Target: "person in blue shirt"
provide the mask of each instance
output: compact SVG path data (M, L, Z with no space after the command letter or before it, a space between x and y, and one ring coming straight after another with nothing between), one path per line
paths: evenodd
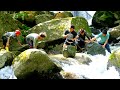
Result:
M111 51L110 47L108 43L108 38L109 40L110 34L106 31L108 30L103 30L102 32L95 37L90 40L93 41L99 38L100 38L100 41L97 42L101 45L102 45L103 48L106 48L109 53L111 53Z

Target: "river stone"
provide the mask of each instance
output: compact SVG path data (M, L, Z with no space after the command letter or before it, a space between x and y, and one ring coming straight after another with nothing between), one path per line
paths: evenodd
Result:
M7 52L7 51L3 49L3 50L0 51L0 68L4 68L2 67L10 65L9 66L11 65L14 58L14 56L12 52Z
M75 57L76 51L76 47L71 45L68 45L67 48L66 47L63 51L63 56L67 58L70 57Z
M61 79L62 77L59 73L62 69L56 66L57 65L53 63L46 53L47 52L42 51L44 50L34 49L28 49L26 50L17 56L13 61L12 66L13 64L13 69L16 77L19 79Z
M95 42L90 42L92 43L87 43L86 46L87 54L95 55L100 54L106 55L105 48L102 47L102 46Z
M118 48L118 49L114 51L114 52L110 54L109 59L109 63L114 66L120 68L120 48Z

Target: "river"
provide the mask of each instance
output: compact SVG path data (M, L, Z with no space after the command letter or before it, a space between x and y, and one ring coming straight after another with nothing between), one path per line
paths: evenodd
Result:
M94 56L86 54L91 58L92 62L89 63L89 65L85 64L82 64L78 63L78 61L77 60L73 58L69 58L69 63L71 64L60 62L58 63L61 63L62 68L64 71L65 72L69 72L77 76L74 77L78 77L75 79L120 79L120 77L118 71L117 72L114 66L113 66L107 69L107 66L108 58L110 54L106 51L106 56L100 55L94 55ZM17 78L14 74L12 67L13 66L7 66L3 68L0 71L0 78L3 79L17 79ZM110 46L112 51L112 52L116 49L120 47L118 46Z

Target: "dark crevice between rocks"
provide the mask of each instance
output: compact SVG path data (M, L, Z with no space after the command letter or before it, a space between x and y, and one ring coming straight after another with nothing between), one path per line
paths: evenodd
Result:
M17 80L18 79L64 79L60 73L60 71L63 69L61 67L57 67L55 66L52 70L48 70L46 73L45 71L39 72L36 70L32 71L34 72L26 73L28 74L23 76L25 77L21 76L18 76Z
M49 50L51 50L50 46L51 48L51 45L53 49L56 45L59 45L63 43L64 43L65 39L64 38L60 38L52 41L48 41L45 43L45 47L41 49L44 49L48 54ZM61 47L61 49L62 49L62 48Z

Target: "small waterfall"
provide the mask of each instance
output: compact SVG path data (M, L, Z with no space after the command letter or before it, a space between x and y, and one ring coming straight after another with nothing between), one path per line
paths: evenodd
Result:
M89 25L93 24L92 23L92 21L93 15L94 15L96 11L71 11L74 17L79 16L83 17L87 20Z

